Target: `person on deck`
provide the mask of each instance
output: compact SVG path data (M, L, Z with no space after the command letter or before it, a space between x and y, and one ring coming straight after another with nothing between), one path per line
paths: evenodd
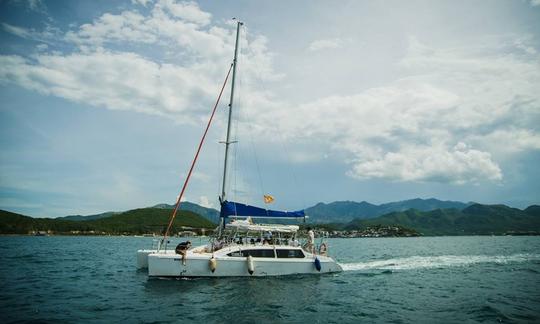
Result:
M268 244L273 244L272 239L272 234L269 230L268 232L266 232L264 236L264 240L263 245L264 243L265 241Z
M308 226L308 248L311 253L315 253L314 252L315 236L314 231L310 228Z
M182 242L177 245L175 249L175 252L178 254L182 255L182 264L185 265L186 263L186 257L187 251L191 246L191 242L189 241L185 241L187 242Z

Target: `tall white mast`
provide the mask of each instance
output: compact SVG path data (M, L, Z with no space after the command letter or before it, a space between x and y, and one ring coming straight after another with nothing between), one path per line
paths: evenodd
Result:
M234 143L230 141L231 131L231 125L233 106L234 93L237 62L238 49L239 45L239 39L240 27L244 24L240 21L237 21L237 26L235 47L233 65L233 70L232 79L230 100L229 105L229 109L227 131L225 145L225 155L224 164L223 177L222 190L220 199L222 202L226 200L226 184L228 161L228 157L229 145Z

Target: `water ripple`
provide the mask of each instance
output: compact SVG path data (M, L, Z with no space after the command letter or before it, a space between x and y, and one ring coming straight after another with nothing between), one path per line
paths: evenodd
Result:
M145 238L110 237L0 237L0 311L2 323L21 322L74 322L223 323L227 322L242 323L337 323L378 322L382 323L515 322L540 322L540 288L540 237L460 237L393 239L330 239L331 250L346 271L334 275L312 276L303 275L278 278L246 278L148 279L146 272L135 269L134 251L152 243Z

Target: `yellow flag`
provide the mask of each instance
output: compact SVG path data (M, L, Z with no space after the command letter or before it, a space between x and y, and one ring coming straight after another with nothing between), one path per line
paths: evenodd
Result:
M272 203L274 200L274 198L270 195L264 195L264 202L267 204Z

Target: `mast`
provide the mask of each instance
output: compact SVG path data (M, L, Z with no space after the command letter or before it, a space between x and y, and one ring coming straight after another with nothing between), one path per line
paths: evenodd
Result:
M229 108L228 120L226 137L225 146L225 151L224 164L223 177L222 190L220 200L222 202L226 200L226 184L228 161L228 157L229 145L234 143L230 141L231 131L231 123L232 117L235 83L237 61L239 42L240 27L244 24L240 21L237 21L237 26L235 46L233 65L230 101L228 106Z

